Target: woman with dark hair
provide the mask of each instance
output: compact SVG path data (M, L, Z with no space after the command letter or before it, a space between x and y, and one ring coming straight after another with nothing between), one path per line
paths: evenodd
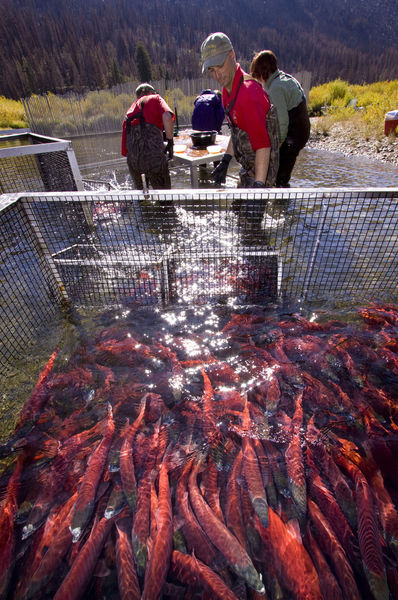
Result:
M278 69L276 55L270 50L264 50L255 54L250 69L250 74L262 84L272 103L276 108L278 117L281 143L279 157L279 167L276 182L277 187L290 187L289 183L292 171L299 153L308 141L310 133L310 123L304 91L300 83L292 76Z

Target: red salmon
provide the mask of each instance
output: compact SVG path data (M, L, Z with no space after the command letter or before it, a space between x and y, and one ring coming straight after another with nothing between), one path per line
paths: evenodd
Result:
M265 529L256 517L256 525L264 544L263 553L263 561L271 560L276 571L278 577L296 600L322 600L322 596L318 576L313 563L302 543L301 537L295 527L285 524L277 514L270 507L269 512L269 526Z
M335 573L344 595L351 600L361 600L361 598L356 584L352 568L348 561L346 554L337 539L330 525L316 504L310 499L308 499L308 510L314 532L315 539L323 552L332 564Z
M135 435L139 428L143 420L146 406L146 398L145 395L141 401L140 408L138 415L131 427L127 429L121 449L120 458L120 474L124 491L127 501L134 512L136 507L137 495L137 489L133 458L132 445Z
M156 531L150 556L145 573L145 582L142 596L142 600L158 600L162 594L162 589L165 582L170 563L173 544L173 520L171 498L168 473L166 464L162 461L159 474L159 484L158 507L156 515Z
M197 587L206 589L210 596L214 600L238 600L237 596L231 591L220 577L205 564L194 557L174 550L172 554L172 568L178 579L182 582L189 586L196 582Z
M46 385L48 377L51 372L59 350L55 349L47 363L39 376L37 383L31 395L21 411L16 429L19 429L28 422L33 421L37 418L47 398L47 394Z
M78 492L78 497L75 505L73 517L70 529L73 537L73 542L76 542L80 537L93 512L97 488L103 473L109 451L114 433L114 424L111 405L108 403L108 409L107 430L102 440L91 456L88 463L86 472Z
M197 477L198 463L192 469L189 479L189 496L196 515L200 524L214 545L218 548L235 572L246 581L249 586L261 593L265 591L262 581L246 551L220 520L216 516L202 497L197 486Z
M73 563L68 573L54 596L53 600L77 600L83 597L87 586L93 576L94 570L106 539L113 525L113 519L102 518L94 524L88 539Z
M23 455L19 455L14 470L8 482L5 499L1 506L0 521L0 562L1 566L0 583L0 597L5 598L12 573L14 557L14 548L15 544L14 531L14 522L18 504L18 492L24 459Z
M182 523L181 528L188 548L191 552L195 552L199 559L211 565L215 557L215 551L209 539L200 526L191 510L188 498L188 489L187 487L189 474L193 463L193 458L191 458L184 467L177 484L175 504L176 512L181 518Z
M121 600L141 600L141 593L134 563L134 559L126 524L122 520L116 524L117 531L116 548L116 561L118 581L119 592Z

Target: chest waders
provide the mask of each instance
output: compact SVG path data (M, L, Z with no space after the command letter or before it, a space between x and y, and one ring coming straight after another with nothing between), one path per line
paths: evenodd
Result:
M241 86L244 80L254 80L250 77L241 76L235 96L230 103L228 107L224 108L231 134L231 138L233 146L235 159L241 164L240 175L240 187L251 187L254 182L255 174L255 152L253 149L247 132L239 128L234 124L230 114L234 105ZM270 108L266 116L266 126L271 145L269 166L265 183L266 188L275 186L279 163L279 132L277 115L275 107L271 104Z
M155 125L146 122L143 116L144 100L140 103L140 110L127 118L126 137L128 156L127 160L130 172L137 186L142 174L148 178L154 186L154 178L157 182L158 187L164 178L168 179L161 187L169 186L169 179L167 158L164 151L163 132ZM138 118L140 123L132 127L131 122Z

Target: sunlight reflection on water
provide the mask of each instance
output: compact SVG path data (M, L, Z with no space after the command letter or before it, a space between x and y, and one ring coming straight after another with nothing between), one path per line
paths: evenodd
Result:
M334 153L311 148L302 150L299 156L294 169L290 187L398 187L398 166L379 161L373 161L364 157L356 156L346 156L341 153ZM112 180L123 189L129 189L132 185L125 160L120 153L120 134L110 134L106 136L94 136L90 138L77 138L72 142L82 174L84 178L99 178L107 181ZM170 165L172 182L172 187L178 189L191 188L189 169L174 162ZM233 162L230 167L227 182L227 187L236 187L236 179L240 166ZM200 187L211 187L212 183L208 181L200 184Z

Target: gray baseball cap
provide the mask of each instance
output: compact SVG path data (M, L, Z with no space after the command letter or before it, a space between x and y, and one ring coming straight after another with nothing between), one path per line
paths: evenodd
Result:
M219 66L223 64L228 54L233 48L232 44L228 36L221 32L215 32L208 36L201 46L202 72L203 73L210 67Z

